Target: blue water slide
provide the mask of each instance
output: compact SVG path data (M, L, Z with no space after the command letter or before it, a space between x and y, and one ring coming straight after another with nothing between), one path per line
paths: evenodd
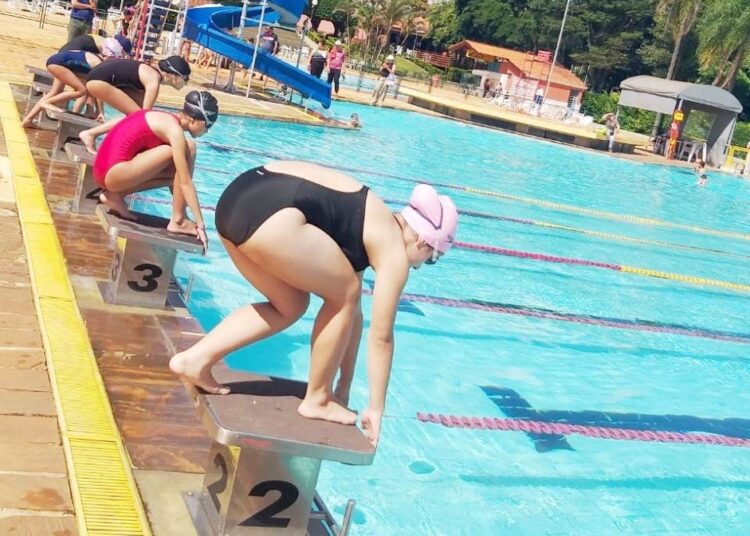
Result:
M246 67L251 66L254 49L251 45L226 31L239 27L242 7L226 7L219 5L208 5L188 9L185 21L184 37L201 45ZM255 65L256 70L297 91L306 98L311 98L319 102L327 109L331 103L331 89L327 83L268 53L258 50ZM289 25L296 23L307 4L307 0L272 0L267 6L263 21L273 23L278 22ZM245 27L257 27L260 21L261 7L254 6L247 9Z

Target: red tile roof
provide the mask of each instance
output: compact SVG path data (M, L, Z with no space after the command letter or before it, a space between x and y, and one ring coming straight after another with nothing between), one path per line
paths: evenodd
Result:
M546 80L551 63L545 63L539 59L532 53L523 52L469 40L464 40L450 47L449 51L468 50L474 52L474 57L478 56L485 61L493 61L501 58L511 63L528 78ZM551 83L571 88L586 89L586 84L569 70L556 64L552 74Z

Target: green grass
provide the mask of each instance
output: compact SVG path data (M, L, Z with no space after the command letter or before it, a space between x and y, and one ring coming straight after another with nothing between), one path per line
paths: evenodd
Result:
M413 62L400 56L396 56L396 72L397 76L411 76L424 78L428 75L427 71Z

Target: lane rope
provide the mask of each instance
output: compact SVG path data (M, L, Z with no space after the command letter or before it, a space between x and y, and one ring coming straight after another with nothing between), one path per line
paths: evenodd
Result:
M628 330L671 334L746 344L750 344L750 334L710 329L693 326L652 321L640 319L628 319L569 313L548 309L512 304L497 303L479 300L465 300L410 293L403 293L401 299L409 302L434 304L447 307L458 308L501 314L513 315L537 318ZM369 296L373 294L371 289L363 289L362 293Z
M464 429L502 431L514 431L530 433L557 435L579 435L596 438L632 441L710 445L734 447L750 447L750 439L741 438L716 434L707 434L661 431L652 431L621 428L615 428L537 421L521 419L508 419L484 417L470 417L418 412L416 416L419 422L437 424L446 427Z
M618 213L555 202L529 197L515 195L503 192L430 181L419 178L411 178L365 169L309 161L335 169L362 173L414 183L422 183L484 196L507 200L564 212L580 214L610 220L645 226L655 226L727 238L750 241L750 234L706 228L687 224L682 224L654 218ZM212 147L229 151L245 152L251 154L282 160L300 160L285 155L211 142L200 142Z
M676 281L692 285L717 287L740 292L750 292L750 285L715 279L705 278L682 274L636 267L625 265L550 255L502 248L488 245L462 242L456 242L455 246L465 249L487 253L545 262L592 267L647 277Z
M682 274L604 262L550 255L509 249L488 245L464 242L456 242L455 246L462 249L545 262L600 268L647 277L676 281L692 285L716 287L739 292L750 292L750 285L721 280L705 278ZM132 198L142 201L165 205L171 205L171 201L152 198L135 194ZM215 211L215 206L206 205L200 207L205 210Z

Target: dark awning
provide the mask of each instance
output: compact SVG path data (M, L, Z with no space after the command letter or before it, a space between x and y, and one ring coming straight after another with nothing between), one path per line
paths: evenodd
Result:
M648 110L665 114L671 114L680 100L691 102L706 107L740 113L743 108L737 98L729 92L716 86L669 80L648 76L636 76L624 80L620 85L622 91L619 104L625 106Z

